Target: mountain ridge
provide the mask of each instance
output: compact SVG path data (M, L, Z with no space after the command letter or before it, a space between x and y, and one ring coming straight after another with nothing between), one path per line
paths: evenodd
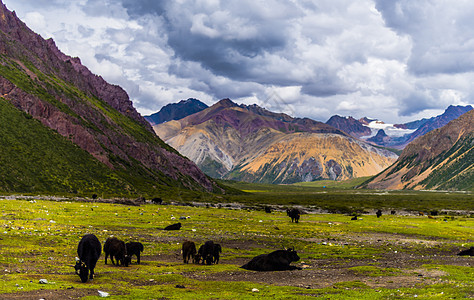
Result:
M239 105L228 99L223 99L207 109L179 120L172 121L154 126L156 133L165 141L195 162L209 175L220 178L272 183L290 183L303 180L316 180L322 178L346 179L354 175L362 176L373 175L389 165L397 156L390 152L381 150L357 140L338 129L326 124L308 119L300 119L268 111L255 105ZM370 151L367 166L362 166L351 160L343 160L344 153L339 151L336 157L327 152L323 155L316 154L312 149L320 142L327 148L329 144L328 139L341 145L349 152L365 153ZM278 160L272 153L280 153ZM286 155L281 151L286 149Z
M441 127L465 113L473 109L471 105L463 106L459 106L449 105L442 114L434 117L414 121L402 124L386 125L382 122L375 119L363 118L356 120L351 117L343 117L336 115L331 117L326 123L331 125L347 133L356 138L360 138L375 145L403 150L411 141L433 130Z
M474 137L474 110L470 110L442 127L434 130L414 140L404 149L397 162L364 184L364 187L380 189L431 189L454 190L474 190Z

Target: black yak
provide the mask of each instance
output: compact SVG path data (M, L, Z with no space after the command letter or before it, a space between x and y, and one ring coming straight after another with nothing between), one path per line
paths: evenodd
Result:
M249 270L260 271L280 271L289 270L302 269L295 266L291 266L290 263L298 261L300 259L296 252L293 247L293 249L281 250L277 250L268 254L263 254L255 257L250 261L246 264L241 267L241 268Z
M377 210L376 214L377 218L380 218L382 216L382 212L379 208L379 210Z
M219 263L220 253L222 253L222 248L220 244L216 244L215 242L213 252L213 263L217 264Z
M471 248L462 251L457 254L457 255L462 256L474 256L474 247L469 247Z
M164 230L180 230L180 229L182 225L181 223L175 223L177 224L173 224L165 227Z
M128 263L131 263L131 259L132 255L136 255L137 259L137 264L140 264L140 253L144 251L144 247L142 243L138 242L129 242L125 244L126 248L127 256Z
M163 202L163 200L161 198L157 197L153 198L152 197L151 202L154 204L162 204Z
M202 264L206 264L211 265L214 259L214 242L212 241L207 241L199 248L198 253L199 258L202 259Z
M115 257L118 266L119 265L123 265L128 267L128 262L129 264L130 260L127 254L126 246L124 242L120 240L115 237L109 237L106 241L104 245L105 259L105 264L107 264L107 259L109 255L112 262L115 266L114 257Z
M300 212L297 208L293 208L290 210L291 209L287 209L287 215L291 218L291 222L295 222L298 223L300 218Z
M88 278L92 280L94 276L94 269L99 258L101 253L101 245L98 239L95 235L91 234L85 234L78 244L77 252L78 256L76 260L75 273L80 276L81 280L83 283L87 282Z
M183 262L187 264L192 257L193 261L195 260L195 256L197 252L196 249L195 243L191 241L186 241L182 243L182 248Z

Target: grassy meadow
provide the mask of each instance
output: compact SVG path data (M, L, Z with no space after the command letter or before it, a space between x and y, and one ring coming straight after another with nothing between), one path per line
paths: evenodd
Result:
M144 204L137 206L89 202L32 200L0 200L0 299L99 299L99 291L110 293L109 299L245 299L249 298L294 299L318 297L322 299L380 299L433 298L438 299L474 297L474 282L473 257L455 256L460 250L474 245L474 218L469 215L445 215L432 217L413 215L391 215L387 210L379 220L371 211L352 222L347 214L303 214L299 224L292 223L283 211L273 211L270 215L261 210L219 208L213 205L206 207ZM112 234L125 241L140 241L146 246L139 266L135 262L129 267L105 265L103 252L96 268L96 275L94 281L83 284L73 270L74 258L79 240L85 233L94 233L102 243ZM301 259L295 264L303 270L276 272L255 272L238 268L256 255L294 246ZM192 239L198 246L208 240L220 243L223 249L220 263L215 266L184 264L180 255L181 242ZM160 229L179 221L184 225L180 231L164 231ZM48 284L40 284L39 279L46 279ZM242 197L263 193L256 192ZM179 220L181 216L190 218Z

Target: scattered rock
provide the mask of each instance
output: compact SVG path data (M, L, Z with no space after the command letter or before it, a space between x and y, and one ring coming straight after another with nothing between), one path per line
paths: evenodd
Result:
M108 297L109 295L109 293L98 290L99 296L102 297Z

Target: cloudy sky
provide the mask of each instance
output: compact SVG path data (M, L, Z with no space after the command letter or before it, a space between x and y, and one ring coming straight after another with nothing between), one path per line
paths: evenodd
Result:
M62 0L3 0L4 4L13 11L33 30L46 38L52 37L60 49L68 55L80 57L84 65L110 82L121 85L129 94L139 112L145 115L155 112L168 103L190 98L197 98L210 105L223 98L229 98L238 103L257 104L274 111L282 111L298 117L309 117L323 122L335 114L358 117L368 116L390 122L408 121L439 114L449 105L474 104L474 1L468 0L259 0Z

